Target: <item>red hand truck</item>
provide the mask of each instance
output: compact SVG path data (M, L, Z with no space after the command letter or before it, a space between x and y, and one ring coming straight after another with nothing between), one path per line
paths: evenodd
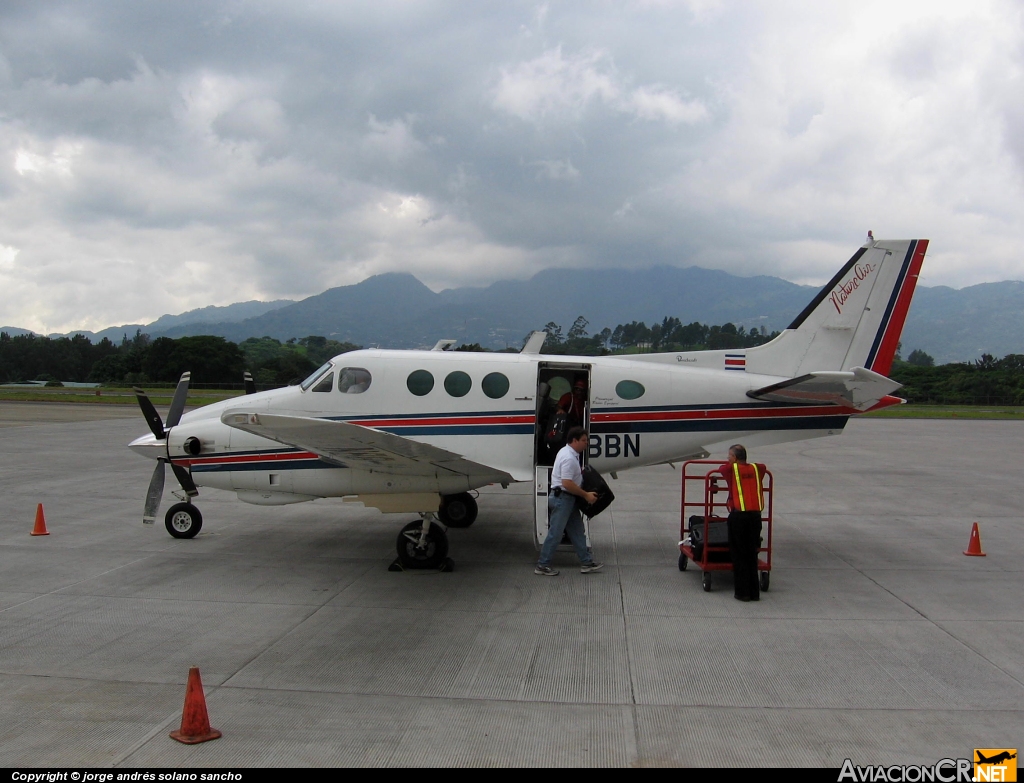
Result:
M711 571L732 571L732 565L726 533L728 486L718 470L724 464L720 461L708 460L689 460L682 465L679 555L678 567L680 571L685 571L690 560L702 571L702 587L705 592L711 591ZM773 511L773 477L771 471L765 470L762 486L764 500L762 545L758 551L758 569L761 592L769 590L772 557Z

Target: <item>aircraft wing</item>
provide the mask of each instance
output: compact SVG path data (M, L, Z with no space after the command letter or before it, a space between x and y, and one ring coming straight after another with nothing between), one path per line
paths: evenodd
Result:
M866 410L886 396L899 389L903 385L884 376L864 368L857 367L850 371L826 372L814 372L747 392L751 398L776 402L818 404L831 404L850 407L860 410Z
M439 475L493 476L495 481L515 481L507 472L465 459L459 454L393 434L345 422L316 418L249 412L236 409L226 411L221 417L222 423L249 433L311 452L328 463L360 470L372 470L398 475L432 476Z

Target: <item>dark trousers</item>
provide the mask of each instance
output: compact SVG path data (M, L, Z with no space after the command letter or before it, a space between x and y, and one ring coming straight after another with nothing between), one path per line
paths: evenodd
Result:
M758 554L762 525L761 514L757 511L731 511L727 520L728 539L734 574L734 589L736 597L755 599L759 598L759 585L757 568Z

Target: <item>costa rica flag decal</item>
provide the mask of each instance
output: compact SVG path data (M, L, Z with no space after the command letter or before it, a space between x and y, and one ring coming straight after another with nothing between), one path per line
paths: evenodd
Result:
M745 371L745 354L741 353L726 353L724 356L724 369L729 370L734 370Z

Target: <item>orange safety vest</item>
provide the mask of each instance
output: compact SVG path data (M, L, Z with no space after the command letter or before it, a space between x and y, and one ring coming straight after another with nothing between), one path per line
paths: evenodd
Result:
M732 509L742 511L763 511L763 496L761 484L762 477L756 465L752 463L744 464L732 463L733 480L730 487L730 497Z

